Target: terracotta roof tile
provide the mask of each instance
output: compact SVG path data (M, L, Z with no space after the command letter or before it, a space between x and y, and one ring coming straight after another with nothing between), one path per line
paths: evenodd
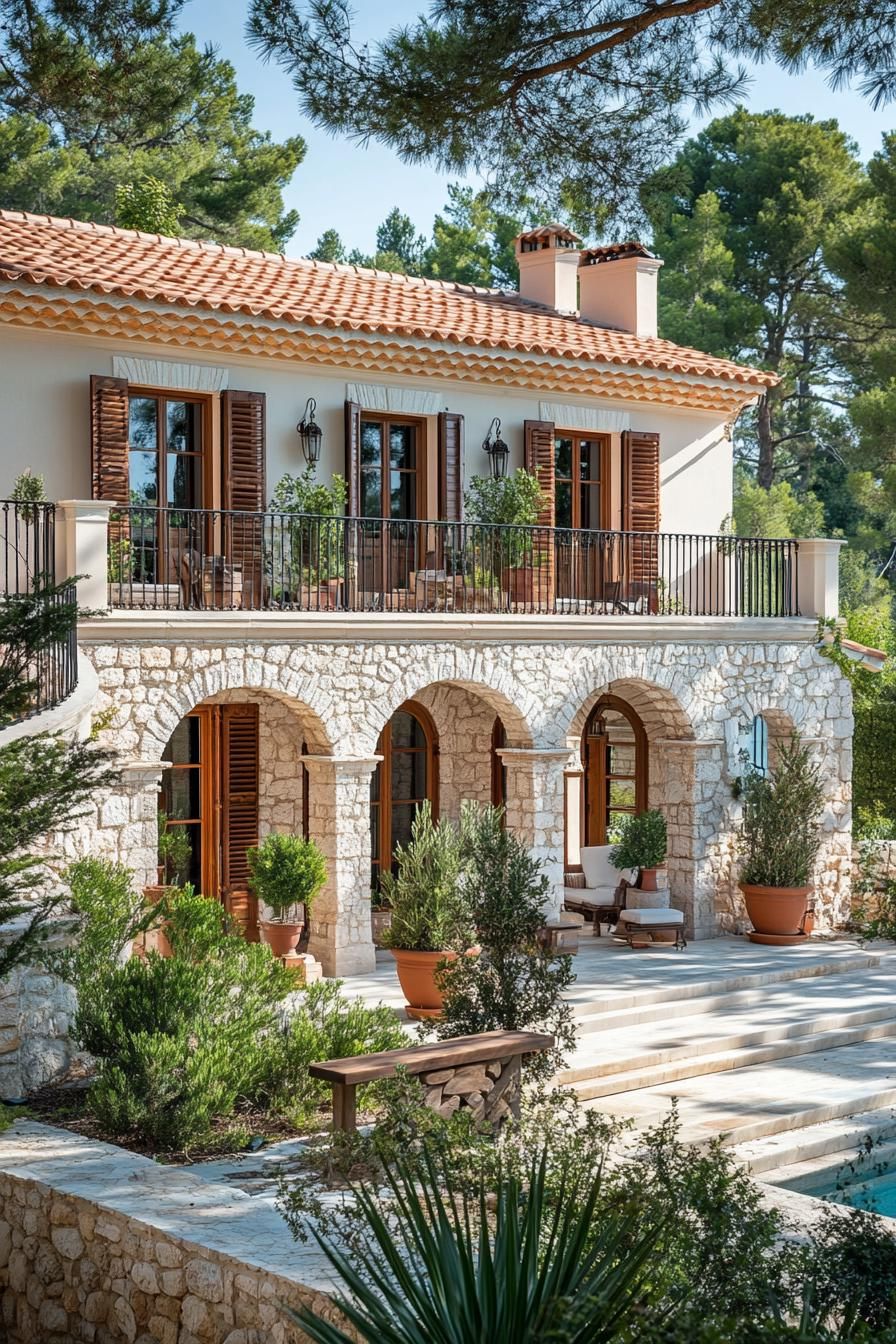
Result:
M656 339L641 338L557 313L512 293L301 259L214 244L165 237L78 221L0 210L0 277L60 288L143 299L177 307L202 308L360 332L392 334L478 347L519 351L565 359L643 367L720 379L761 388L777 381L774 375Z

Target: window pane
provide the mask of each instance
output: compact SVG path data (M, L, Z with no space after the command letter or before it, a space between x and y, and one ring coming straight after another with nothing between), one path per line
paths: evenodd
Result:
M161 793L162 810L172 819L195 819L201 816L200 799L200 768L174 768L164 772Z
M608 765L609 773L614 775L635 776L635 749L633 744L612 744L609 749L609 758Z
M417 810L417 806L414 802L407 804L394 804L392 810L392 849L393 855L397 845L407 845L411 838L411 829Z
M580 489L580 506L581 528L599 530L601 526L601 512L600 501L601 489L600 484L581 484Z
M609 800L612 808L635 808L635 787L634 782L620 781L612 781L609 786Z
M361 466L382 467L382 425L376 422L361 422Z
M393 470L390 474L390 517L394 519L413 519L416 515L416 474L412 472Z
M200 721L197 716L183 718L174 731L162 753L162 760L175 764L198 764L200 760L199 748L200 736Z
M157 427L158 405L156 399L144 397L131 397L129 403L129 443L132 448L153 450L154 453L157 449Z
M585 481L598 481L600 477L601 455L600 444L587 440L581 440L580 445L580 480Z
M390 429L389 445L390 449L390 466L394 469L400 469L413 470L416 465L415 442L415 433L412 426L395 426Z
M156 452L132 451L129 454L129 497L132 504L140 505L144 504L154 506L158 504L158 460Z
M391 738L393 747L424 747L426 743L425 735L421 726L416 717L404 711L398 711L393 716L391 722Z
M377 861L380 856L379 850L380 834L380 809L379 804L372 804L371 809L371 857L373 861Z
M572 528L572 487L570 482L557 480L555 487L555 526L562 528Z
M202 408L200 404L192 402L175 402L169 401L166 405L167 448L169 452L190 452L199 451L201 447L200 425Z
M167 498L169 507L190 508L201 507L201 456L184 456L170 452L167 456Z
M382 477L380 471L367 469L361 472L361 508L362 516L378 518L382 516Z
M371 806L378 803L380 799L382 763L378 764L371 777L370 796ZM382 749L378 746L378 752Z
M572 439L557 437L555 441L555 477L570 478L572 473L572 456L573 444Z

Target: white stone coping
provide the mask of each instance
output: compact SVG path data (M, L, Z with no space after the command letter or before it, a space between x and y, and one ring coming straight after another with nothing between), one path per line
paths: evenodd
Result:
M4 746L16 740L46 732L68 734L79 736L83 727L87 726L91 709L98 691L98 676L92 664L79 650L77 661L77 683L74 691L67 698L48 710L13 724L0 731L0 746Z
M244 611L204 612L115 609L99 620L87 620L78 625L81 644L98 645L134 641L187 643L191 646L229 641L294 639L301 642L404 643L465 640L511 644L607 644L612 646L665 643L689 644L812 643L817 639L817 620L799 617L782 618L607 616L539 616L516 614L401 613L375 612L368 613Z
M202 1249L206 1249L313 1290L333 1293L339 1281L316 1243L295 1241L283 1217L268 1203L229 1186L203 1180L185 1168L162 1166L150 1159L103 1142L35 1122L21 1121L0 1136L0 1171L17 1179L37 1182L51 1190L80 1198Z

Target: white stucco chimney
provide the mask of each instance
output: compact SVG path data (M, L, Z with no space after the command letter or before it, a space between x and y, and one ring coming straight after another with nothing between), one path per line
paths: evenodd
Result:
M599 325L647 337L657 337L657 274L663 262L637 241L588 249L580 254L579 278L581 318Z
M580 255L578 245L582 240L570 230L559 224L550 224L521 233L514 241L520 276L519 292L522 298L548 306L562 313L575 313L578 308L578 270Z

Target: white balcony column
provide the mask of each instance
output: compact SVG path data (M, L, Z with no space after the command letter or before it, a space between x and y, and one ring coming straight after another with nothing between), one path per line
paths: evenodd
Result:
M91 610L107 610L109 606L108 591L108 537L110 512L117 506L111 501L63 500L56 504L56 554L57 576L61 579L82 575L77 584L77 600L80 607Z
M370 779L381 758L333 757L313 754L301 757L301 764L307 768L309 835L323 851L327 867L327 880L316 901L310 920L309 952L321 962L326 976L339 977L371 973L375 968L375 950L372 939L370 909L371 855L370 832Z
M508 830L517 835L540 861L550 883L546 914L553 915L559 913L563 898L564 855L565 849L564 816L565 773L570 757L569 749L503 748L498 751L506 771L506 817Z
M839 550L846 544L842 539L798 539L798 565L797 592L798 608L802 617L816 617L820 619L836 619L839 615Z

